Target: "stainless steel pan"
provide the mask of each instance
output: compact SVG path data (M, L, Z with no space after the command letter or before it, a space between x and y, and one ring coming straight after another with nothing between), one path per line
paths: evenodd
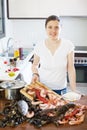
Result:
M5 91L5 98L10 100L15 99L20 99L21 95L20 90L21 89L25 86L25 82L23 81L18 80L15 80L11 81L5 81L0 84L0 85Z

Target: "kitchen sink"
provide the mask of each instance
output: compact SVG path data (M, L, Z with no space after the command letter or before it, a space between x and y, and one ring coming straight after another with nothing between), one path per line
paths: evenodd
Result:
M12 57L15 55L12 53L5 54L3 53L1 54L0 55L2 57L9 57L7 58Z

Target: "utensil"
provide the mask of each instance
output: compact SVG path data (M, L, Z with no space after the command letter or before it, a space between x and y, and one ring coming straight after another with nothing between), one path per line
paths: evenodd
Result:
M18 99L17 100L21 98L21 96L20 89L24 87L25 86L25 82L20 80L14 80L12 81L5 81L0 84L0 85L5 91L5 98L10 100L14 99Z

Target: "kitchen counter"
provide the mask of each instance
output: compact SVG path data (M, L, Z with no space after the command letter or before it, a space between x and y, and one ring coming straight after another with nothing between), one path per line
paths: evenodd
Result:
M31 125L28 123L24 123L14 128L9 127L1 128L0 129L1 130L13 130L11 129L16 130L83 130L81 129L86 130L87 130L87 110L86 112L85 119L83 123L79 125L71 126L67 124L63 125L61 125L57 127L53 124L49 124L44 126L40 128L37 128L32 125ZM77 101L77 103L81 103L82 104L87 105L87 96L83 96L80 100L81 101ZM3 105L3 100L0 100L0 107L4 106Z
M13 80L16 79L18 75L21 73L21 71L23 71L24 68L26 67L27 62L29 62L29 60L32 56L33 55L33 49L31 48L30 49L27 49L27 53L26 53L26 50L24 51L24 59L23 60L19 60L17 62L16 68L18 68L19 70L15 72L15 75L14 76L10 76L8 75L8 72L6 72L7 70L11 69L10 66L8 65L10 63L6 64L5 62L8 62L8 60L10 57L2 57L0 56L0 81L5 81L5 80ZM13 68L15 68L14 66ZM7 58L8 58L8 59Z

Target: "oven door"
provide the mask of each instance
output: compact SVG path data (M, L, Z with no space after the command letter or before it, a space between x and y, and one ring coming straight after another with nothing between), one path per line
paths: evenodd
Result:
M76 74L76 83L87 83L87 65L83 64L79 65L81 64L75 64Z

